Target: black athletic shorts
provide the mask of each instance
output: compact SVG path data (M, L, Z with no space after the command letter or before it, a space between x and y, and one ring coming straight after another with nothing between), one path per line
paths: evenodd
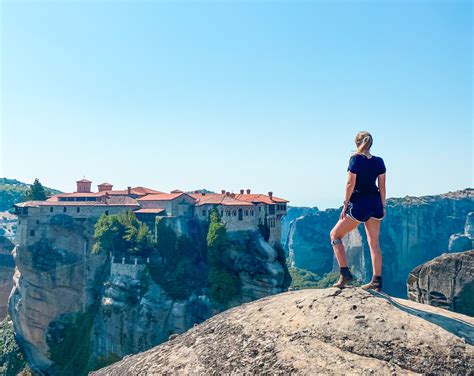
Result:
M383 205L381 199L380 192L375 193L365 194L358 194L352 195L345 213L347 215L353 219L359 222L365 222L371 218L378 220L382 220L384 217L384 212Z

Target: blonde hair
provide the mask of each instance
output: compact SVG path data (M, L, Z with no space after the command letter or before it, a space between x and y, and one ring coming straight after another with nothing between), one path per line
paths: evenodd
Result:
M354 153L354 155L357 154L363 154L368 153L373 143L373 139L371 134L369 132L363 131L359 131L355 138L355 142L357 149Z

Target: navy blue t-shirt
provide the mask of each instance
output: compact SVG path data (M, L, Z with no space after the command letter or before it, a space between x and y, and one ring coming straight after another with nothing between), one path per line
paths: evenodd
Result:
M355 187L354 189L354 193L374 193L379 192L376 182L378 175L385 173L386 169L383 159L380 157L373 156L368 159L365 155L357 154L352 156L349 161L349 165L347 171L351 171L352 173L357 174Z

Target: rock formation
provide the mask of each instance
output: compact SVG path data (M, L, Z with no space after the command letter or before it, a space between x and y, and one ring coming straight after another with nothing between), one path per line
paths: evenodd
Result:
M464 233L463 237L473 231L474 205L474 189L467 189L440 195L417 197L393 198L387 200L387 217L382 221L380 239L383 257L383 273L385 290L392 295L401 297L406 295L405 283L409 272L416 266L433 258L448 250L451 234ZM290 227L287 243L287 251L296 267L307 269L319 275L335 269L336 265L329 239L329 232L338 219L341 210L329 209L324 211L308 215L295 219ZM371 275L370 252L362 224L353 233L344 240L347 249L350 266L355 270L357 277L367 281ZM456 246L466 247L453 239Z
M461 252L469 250L474 248L474 212L472 212L467 215L466 222L464 228L464 232L451 235L449 241L448 248L449 252Z
M446 253L436 258L413 269L410 273L407 282L408 295L409 299L417 302L424 303L462 313L467 315L474 316L474 249L470 251L450 254Z
M248 232L229 233L235 243L240 243L223 255L239 279L240 293L226 304L211 304L206 286L193 288L194 279L206 274L206 269L191 270L194 274L186 275L184 280L177 280L167 289L151 277L151 265L142 259L137 262L132 258L112 260L109 255L91 253L94 227L97 218L76 219L59 213L48 222L38 222L35 237L29 236L26 244L18 244L14 251L17 269L14 278L14 286L9 303L9 314L12 319L17 339L25 353L29 366L36 372L51 374L83 374L89 369L96 369L119 359L128 354L146 350L168 339L170 335L182 332L220 311L239 304L281 292L285 287L285 264L278 252L262 239L258 233ZM186 233L198 243L199 230L194 223L181 223L168 223L180 233ZM181 297L173 297L168 289L187 283L192 290L191 294Z
M319 290L304 290L280 294L234 308L218 315L161 345L138 355L130 356L106 368L91 374L96 376L149 375L288 374L314 375L319 374L435 374L466 375L474 373L474 322L472 318L440 309L400 299L389 302L382 296L377 296L358 288L338 289L330 288Z
M295 219L305 215L319 213L319 209L316 207L287 207L287 213L282 219L282 233L281 244L284 245L287 240L289 231L291 224Z
M0 236L0 321L4 319L6 315L7 311L7 306L8 298L12 289L13 285L13 276L15 268L13 257L11 253L14 247L13 242L4 236Z

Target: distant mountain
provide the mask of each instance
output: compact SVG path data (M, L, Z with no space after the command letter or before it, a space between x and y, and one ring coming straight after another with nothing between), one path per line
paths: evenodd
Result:
M16 179L0 178L0 211L4 211L8 210L16 203L20 202L24 200L27 193L31 184L24 183L17 180ZM62 193L58 190L55 189L44 187L48 194L55 194Z

